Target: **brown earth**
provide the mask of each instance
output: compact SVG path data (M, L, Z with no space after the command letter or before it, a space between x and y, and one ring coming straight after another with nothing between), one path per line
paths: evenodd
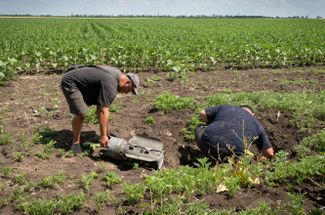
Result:
M315 68L296 68L280 70L218 71L210 72L201 72L189 74L186 79L178 79L171 81L166 78L166 73L159 73L143 72L138 74L142 80L140 96L124 95L119 95L114 102L118 108L118 113L111 113L110 120L110 132L121 138L129 139L135 134L144 134L158 138L164 143L165 157L164 168L173 168L183 165L191 165L200 154L194 143L185 142L180 132L193 115L195 110L183 110L164 113L157 111L152 111L152 106L156 97L164 91L168 91L181 96L196 96L200 102L206 96L229 90L233 92L249 92L262 91L283 92L302 91L307 90L317 92L325 89L325 74L315 72ZM74 179L83 174L93 170L99 173L103 172L103 168L117 173L126 181L135 183L141 181L145 175L150 174L153 170L145 167L133 168L132 164L126 165L117 161L109 160L102 161L98 156L80 157L69 157L63 156L57 151L47 160L37 160L33 154L44 149L43 145L33 146L31 156L25 156L22 162L15 161L14 154L22 150L19 143L25 138L27 142L31 142L32 134L39 128L47 127L55 131L56 148L69 149L71 138L71 129L70 125L72 117L59 87L61 75L36 75L32 76L21 76L0 89L0 112L4 129L14 135L14 143L0 147L0 162L1 166L13 167L15 173L27 173L29 180L36 181L62 170ZM214 194L206 196L202 199L209 204L211 209L220 209L235 208L239 210L258 206L258 202L269 202L273 207L288 201L285 192L287 188L273 188L258 187L251 189L243 189L232 198L224 194ZM279 113L275 108L255 114L265 127L276 150L286 150L294 157L294 146L307 134L297 132L297 128L290 124L291 113ZM51 197L58 192L66 193L75 192L79 189L73 184L65 184L57 188L55 192L50 189L32 191L33 197ZM98 125L84 124L82 136L82 141L96 141L99 130ZM306 207L311 208L321 204L317 199L321 192L313 183L304 185L309 189L318 191L307 195ZM0 206L0 214L17 214L21 213L14 210L14 205ZM92 186L91 193L105 190L103 182L97 182ZM117 214L116 208L109 204L104 207L104 214ZM77 214L88 214L93 213L94 205L89 203L87 208L81 210ZM14 187L8 189L0 190L0 198L6 198L13 191ZM155 120L154 125L146 125L143 120L150 114ZM115 196L123 196L120 185L112 186ZM126 206L128 213L135 213L140 210L135 206ZM159 77L158 82L152 79ZM320 128L315 128L314 133Z

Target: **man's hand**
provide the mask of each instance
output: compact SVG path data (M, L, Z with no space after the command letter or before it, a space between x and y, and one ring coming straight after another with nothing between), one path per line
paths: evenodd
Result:
M271 158L274 156L274 151L272 147L268 148L263 151L263 155L268 158L270 159Z
M101 136L99 141L102 148L103 147L108 147L109 141L108 136Z
M207 115L206 114L205 110L202 110L199 115L200 118L203 122L208 123Z

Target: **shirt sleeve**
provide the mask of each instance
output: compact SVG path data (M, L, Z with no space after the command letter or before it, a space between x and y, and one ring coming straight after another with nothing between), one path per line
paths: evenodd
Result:
M215 107L206 108L205 111L207 118L207 122L208 124L212 122L216 117L216 116L220 109L220 106L213 106Z
M257 146L259 149L260 150L264 150L268 148L271 148L272 146L270 142L269 138L265 130L261 124L257 121L258 126L259 130L259 134L257 142Z
M115 97L117 93L117 88L113 86L112 87L109 83L105 82L102 81L100 84L99 92L97 101L98 105L102 106L106 106L109 107L115 98Z

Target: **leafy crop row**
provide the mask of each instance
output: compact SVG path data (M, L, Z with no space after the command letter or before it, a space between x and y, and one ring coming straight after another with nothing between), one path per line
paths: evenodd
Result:
M62 71L72 64L109 64L123 68L135 70L152 69L170 71L181 74L185 71L192 70L207 70L219 67L225 67L246 68L296 66L324 64L325 46L325 29L324 20L283 20L261 19L125 19L13 19L0 19L0 50L0 83L10 78L17 72L35 72L53 70L58 70Z

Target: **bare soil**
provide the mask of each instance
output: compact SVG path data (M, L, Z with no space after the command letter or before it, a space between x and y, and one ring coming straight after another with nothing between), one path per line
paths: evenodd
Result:
M176 168L183 165L191 165L197 158L201 156L194 142L185 142L180 132L193 115L195 110L187 110L173 111L166 113L151 110L156 97L163 92L167 91L182 96L195 96L200 100L206 96L229 90L233 92L248 92L263 91L282 92L303 91L307 90L315 92L325 89L325 74L314 72L314 68L294 68L279 70L264 69L241 71L220 71L191 73L184 79L168 80L165 73L140 72L141 84L141 92L139 96L125 95L118 95L114 102L118 108L118 112L110 114L110 132L121 138L129 139L135 134L144 134L158 138L164 143L165 157L164 168ZM39 128L49 128L55 131L56 148L69 150L71 139L71 121L72 117L59 86L62 75L53 74L47 75L21 76L0 89L0 112L4 129L13 135L14 143L0 147L0 165L13 168L15 173L27 173L28 179L32 181L37 181L44 177L63 171L73 178L77 178L82 174L94 171L101 173L104 167L107 171L114 171L126 181L135 183L143 180L144 176L152 173L152 169L143 167L133 168L132 164L127 164L111 160L103 160L97 156L78 157L80 156L69 157L63 156L56 150L48 160L40 160L35 158L34 153L43 150L45 146L41 145L33 146L31 156L25 156L22 162L17 162L14 157L15 153L22 150L20 145L23 136L28 142L32 142L32 134ZM257 207L259 202L269 202L273 207L289 201L286 194L287 187L270 188L259 186L251 189L242 189L234 197L230 197L226 194L212 194L200 198L208 203L211 209L223 209L234 208L241 210L246 208ZM271 109L263 112L257 112L256 116L266 128L275 150L287 150L294 159L295 155L294 146L308 134L298 132L296 128L290 124L291 113L280 113L280 117L277 110ZM306 208L320 207L322 203L318 201L324 191L311 182L302 186L301 191L310 191L306 203ZM37 190L30 194L34 197L52 197L56 192L69 193L78 191L77 185L67 183L54 189ZM85 124L83 128L82 141L96 141L99 133L98 125ZM0 214L17 214L22 213L14 210L14 205L10 204L6 206L0 206ZM105 187L103 182L97 181L92 186L90 193L103 192ZM116 206L106 204L102 214L118 214ZM123 197L121 185L115 185L110 190L116 197ZM78 214L90 214L94 212L94 205L90 202L87 207L76 213ZM136 213L140 210L138 205L132 206L125 205L128 214ZM0 198L7 198L13 189L0 189ZM153 116L155 123L151 125L144 124L144 118L149 115ZM152 81L152 76L161 78L157 81ZM312 132L316 133L320 128L315 127Z

